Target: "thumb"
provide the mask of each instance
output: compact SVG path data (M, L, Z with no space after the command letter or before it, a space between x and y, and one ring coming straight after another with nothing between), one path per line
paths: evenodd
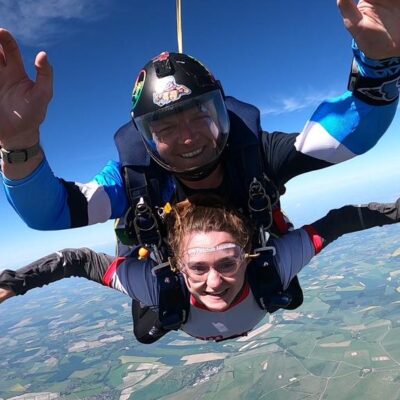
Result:
M362 14L357 7L353 0L337 0L337 4L343 18L344 24L348 30L352 33L352 28L358 24L363 18Z
M53 69L48 60L48 55L42 51L37 54L35 61L35 67L37 72L36 77L36 87L39 92L43 93L47 93L50 99L52 97L53 87Z
M10 289L0 288L0 303L4 302L6 300L11 297L14 297L16 294Z

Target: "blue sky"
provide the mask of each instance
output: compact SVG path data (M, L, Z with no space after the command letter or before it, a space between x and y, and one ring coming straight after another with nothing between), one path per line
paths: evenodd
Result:
M55 174L68 180L89 181L109 160L117 158L112 135L118 127L129 120L130 96L137 72L150 58L164 50L177 51L175 0L57 0L1 0L0 5L0 25L12 31L19 42L28 71L33 76L33 61L37 51L47 50L55 71L54 97L41 130L41 141ZM345 29L335 1L320 0L248 1L182 0L184 51L205 63L222 82L226 93L256 105L261 109L264 130L299 131L322 99L342 93L345 89L351 60L350 36ZM386 201L394 199L400 193L399 120L397 116L389 131L373 150L359 158L323 171L311 173L292 181L283 200L284 208L296 224L303 224L319 217L330 208L347 203L358 203L373 200ZM0 269L17 266L59 248L87 246L112 252L113 232L111 223L81 229L58 232L39 232L28 229L11 208L0 192Z

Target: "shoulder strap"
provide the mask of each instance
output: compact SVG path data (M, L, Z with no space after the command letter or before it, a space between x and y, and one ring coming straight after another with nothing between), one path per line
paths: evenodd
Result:
M162 268L157 274L157 280L159 288L159 320L163 329L170 330L178 330L183 323L185 323L188 317L189 309L189 298L188 291L181 275L175 273L169 268Z
M261 136L262 132L260 122L260 113L258 109L252 105L241 102L231 97L227 97L226 102L230 117L231 123L231 130L227 152L228 171L231 175L231 180L233 184L239 183L243 188L235 190L238 194L242 193L243 198L242 203L247 204L247 213L257 226L265 229L269 229L273 222L272 215L272 206L278 202L279 198L279 192L276 186L267 176L267 169L261 141Z
M271 251L261 252L259 257L255 259L248 265L247 272L247 277L253 294L260 308L267 310L270 314L281 308L291 310L300 306L303 302L303 293L298 280L297 275L292 281L287 289L283 290L282 284L275 265L275 258Z
M237 116L237 117L241 119L248 129L253 132L261 132L260 113L259 109L253 105L240 101L235 98L231 96L226 96L225 102L227 109Z
M129 165L134 165L144 167L150 165L150 156L147 151L141 138L139 132L134 125L132 121L130 121L117 130L114 136L114 141L118 150L119 158L122 167Z
M187 320L190 308L188 291L181 275L174 274L170 269L165 268L157 272L157 279L159 291L159 304L158 311L148 306L141 305L139 301L133 299L132 303L133 331L136 338L140 343L149 344L156 342L171 330L177 330Z
M148 338L155 341L168 331L174 329L178 329L186 320L189 309L189 299L185 285L182 284L181 277L173 272L169 267L164 265L167 253L163 247L163 224L158 213L155 208L165 205L174 195L175 187L172 177L152 161L136 128L133 123L128 123L119 129L114 137L123 171L124 180L129 203L129 208L124 218L119 221L120 236L126 240L128 244L136 244L147 247L151 247L155 252L161 268L155 267L159 292L159 306L158 319L153 315L149 319L150 310L138 313L136 304L132 302L132 311L136 314L135 323L138 327L134 329L136 337L140 331L142 341ZM155 332L162 333L159 337ZM146 319L139 317L146 315ZM147 330L148 334L142 334Z
M130 254L132 251L129 246L139 245L145 247L160 247L162 243L162 236L163 225L159 215L155 208L164 206L172 198L175 191L173 178L151 160L138 131L132 123L127 123L118 130L114 136L115 141L119 155L129 206L125 216L116 221L115 231L119 240L117 247L118 253Z

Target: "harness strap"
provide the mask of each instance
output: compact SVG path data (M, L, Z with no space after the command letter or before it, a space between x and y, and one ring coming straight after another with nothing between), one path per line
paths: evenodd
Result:
M158 313L151 308L147 306L142 305L138 300L132 299L132 307L131 307L133 322L133 331L136 338L140 343L145 344L149 344L153 343L157 341L167 333L170 332L162 328L158 317Z
M300 306L303 302L303 293L298 280L297 276L293 278L286 290L283 290L282 284L275 265L275 248L270 245L270 240L264 248L260 250L260 256L252 261L247 268L247 278L251 287L252 292L259 306L270 313L274 312L281 308L291 310Z
M188 316L189 306L189 298L186 291L184 291L184 285L181 277L174 273L168 266L164 268L160 269L156 272L159 289L159 320L163 329L170 330L178 330L182 324L186 322Z
M249 201L247 210L259 229L263 229L262 238L272 223L271 207L279 202L279 192L266 175L267 167L265 163L259 136L261 132L259 110L253 106L238 101L232 98L225 98L232 125L235 125L236 135L231 135L225 154L232 168L229 168L234 188L243 205ZM155 218L153 206L165 204L175 192L175 186L171 177L152 163L138 133L130 122L114 135L124 173L125 183L130 206L125 218L129 236L134 238L130 245L137 244L135 227L133 222L138 203L142 198L144 203L139 206L137 224L142 242L150 242L155 249L159 235L153 220L147 213L149 208ZM178 329L187 319L190 305L188 293L181 276L173 273L170 268L155 269L159 291L159 307L158 320L163 330ZM258 303L262 309L261 298L268 312L273 312L282 306L289 309L298 307L302 302L302 293L296 277L285 292L292 296L290 303L282 295L275 294L282 290L280 279L272 263L268 268L259 268L262 272L253 273L248 270L249 281ZM260 240L257 247L265 247L266 240ZM257 263L253 261L249 266Z
M261 145L257 140L257 142L243 148L241 152L242 164L243 169L247 176L248 184L250 184L254 177L261 182L267 195L271 198L271 205L275 205L279 199L279 192L276 186L267 176L266 172L266 168L263 155L261 149Z
M135 169L131 167L124 167L124 178L127 196L128 196L129 203L131 206L136 204L140 198L144 198L151 206L151 203L148 189L148 185L146 177L144 173L140 172Z
M144 172L141 172L131 167L127 166L123 168L126 191L129 203L129 207L123 219L118 221L116 229L117 234L122 243L128 245L138 244L145 247L160 246L162 241L157 215L153 212L151 199L155 200L153 194L159 190L157 179L151 179L152 184L156 186L150 196L149 189L150 189Z

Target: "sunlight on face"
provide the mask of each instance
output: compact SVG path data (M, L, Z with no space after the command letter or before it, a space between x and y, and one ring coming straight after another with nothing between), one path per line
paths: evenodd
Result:
M248 263L241 258L239 267L233 276L225 276L214 267L210 268L208 273L203 281L193 278L188 273L184 273L184 278L189 291L196 299L210 310L215 311L224 311L231 305L241 291L245 281L246 265ZM209 232L194 232L190 234L183 240L182 251L183 265L189 261L185 254L189 249L214 247L226 243L235 243L234 238L228 232L213 231ZM220 252L197 254L196 257L191 259L191 262L195 261L197 265L220 266L228 258L234 255L233 250L224 254Z
M168 164L176 168L183 169L189 169L205 165L216 157L217 153L217 142L219 135L219 130L216 124L207 111L194 106L193 108L174 114L168 116L160 120L151 122L150 127L153 139L156 145L160 157Z

